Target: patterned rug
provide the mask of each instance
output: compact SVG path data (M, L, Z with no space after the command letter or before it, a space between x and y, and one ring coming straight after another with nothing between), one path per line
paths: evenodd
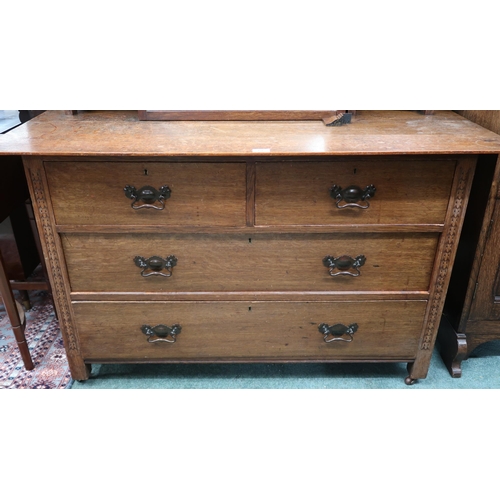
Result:
M59 327L49 295L46 291L29 291L32 308L26 312L26 337L35 367L32 371L25 370L4 306L0 299L0 389L69 389L73 382L71 378L61 335Z

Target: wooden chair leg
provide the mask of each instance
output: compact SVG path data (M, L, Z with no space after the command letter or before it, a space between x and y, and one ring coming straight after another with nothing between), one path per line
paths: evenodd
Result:
M34 366L25 337L25 316L22 307L15 301L10 284L5 271L3 259L0 251L0 293L9 319L24 365L27 370L33 370Z

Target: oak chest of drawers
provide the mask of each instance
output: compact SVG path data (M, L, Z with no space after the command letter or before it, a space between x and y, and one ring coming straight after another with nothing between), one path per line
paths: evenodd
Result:
M500 150L499 137L449 112L423 117L415 113L359 113L351 124L337 129L304 122L268 123L143 123L124 113L90 113L70 117L54 112L37 117L23 134L38 148L30 153L14 143L6 150L23 154L72 374L78 380L88 379L90 363L227 362L408 362L407 384L426 377L478 154Z

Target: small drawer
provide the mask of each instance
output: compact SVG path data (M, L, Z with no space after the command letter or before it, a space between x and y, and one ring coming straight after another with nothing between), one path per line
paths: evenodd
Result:
M339 234L271 234L225 235L173 234L169 235L147 234L124 235L120 234L63 234L62 239L72 292L157 292L298 291L428 291L438 238L437 233L369 234Z
M76 162L46 162L45 167L57 224L110 225L134 225L199 226L246 226L246 163L180 163L158 162Z
M351 359L404 360L414 359L418 349L426 303L421 301L313 302L220 302L84 302L74 303L74 310L83 358L87 361L165 361L186 360L197 361L271 359L280 360L347 360Z
M325 162L294 162L259 163L256 168L256 224L264 226L301 225L400 224L440 224L444 223L456 160L409 160L385 158L365 160L344 160Z

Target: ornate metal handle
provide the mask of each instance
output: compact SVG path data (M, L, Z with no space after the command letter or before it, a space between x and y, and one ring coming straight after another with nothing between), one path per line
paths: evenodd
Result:
M177 263L177 259L174 255L170 255L164 259L158 256L153 256L149 258L146 258L139 256L134 257L134 262L138 267L142 269L141 276L146 277L155 275L158 276L170 277L172 274L172 269ZM166 270L166 273L161 271Z
M336 341L352 342L353 338L353 334L357 331L358 325L354 323L348 326L341 324L336 324L330 327L327 323L323 323L318 326L319 332L324 335L324 341L328 343ZM350 338L342 338L347 335ZM328 339L329 335L332 338Z
M175 324L170 327L160 324L153 327L147 325L143 325L140 330L148 337L147 341L151 343L160 342L176 343L176 336L181 333L182 328L180 324ZM172 340L168 338L170 336Z
M330 194L332 198L336 200L336 205L339 209L356 207L357 208L366 209L370 206L368 199L375 195L376 189L374 185L367 186L364 190L357 186L349 186L344 189L337 185L333 185L330 189ZM364 204L359 204L358 201L364 201ZM343 200L344 204L340 205Z
M329 274L332 276L347 275L355 277L359 276L361 274L359 268L364 265L366 261L366 257L363 255L359 255L355 258L345 255L338 257L328 256L324 257L323 262L324 266L329 268ZM351 267L355 272L348 271Z
M126 185L124 190L126 197L133 200L131 206L134 210L145 208L151 208L159 210L163 210L165 206L165 200L171 196L171 189L166 185L162 186L157 190L151 186L144 186L139 189L129 185ZM159 202L159 206L155 203Z

